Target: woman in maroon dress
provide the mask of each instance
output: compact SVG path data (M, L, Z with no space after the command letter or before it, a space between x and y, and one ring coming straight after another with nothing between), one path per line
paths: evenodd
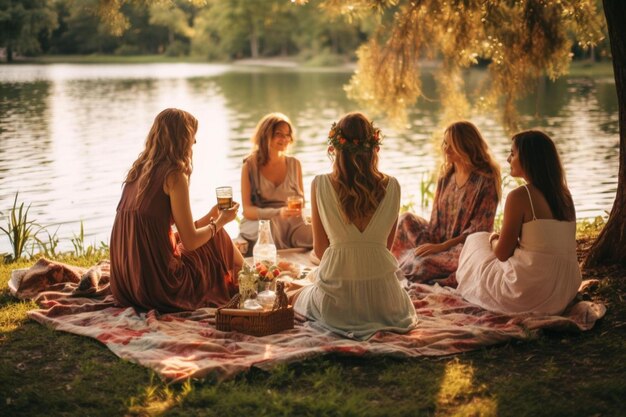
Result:
M235 202L230 210L219 210L216 205L201 219L193 221L189 198L189 179L192 169L192 149L198 124L197 119L187 112L177 109L165 109L156 117L146 140L145 149L133 164L127 176L112 231L110 243L111 253L111 291L120 305L171 312L225 304L236 291L236 274L244 262L241 255L222 226L235 219L239 205ZM172 224L176 225L177 232L173 231Z

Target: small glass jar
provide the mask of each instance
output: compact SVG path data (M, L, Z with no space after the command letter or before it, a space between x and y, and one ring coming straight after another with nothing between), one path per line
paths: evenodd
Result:
M257 294L257 299L258 303L262 306L264 310L270 310L273 308L274 302L276 298L276 292L270 287L276 282L273 281L265 283L265 289Z

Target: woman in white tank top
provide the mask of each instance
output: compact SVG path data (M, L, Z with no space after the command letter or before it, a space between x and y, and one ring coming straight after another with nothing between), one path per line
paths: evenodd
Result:
M576 254L576 219L575 210L556 148L551 138L541 131L529 130L517 134L513 137L511 153L508 159L511 169L511 176L524 178L527 184L521 186L509 193L505 205L501 234L477 233L469 236L461 253L457 273L458 291L465 299L486 309L509 314L514 313L560 314L574 298L581 283L581 276Z

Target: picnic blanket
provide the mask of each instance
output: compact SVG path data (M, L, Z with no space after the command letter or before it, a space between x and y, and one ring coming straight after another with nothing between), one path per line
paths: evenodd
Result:
M14 295L23 299L34 299L41 308L27 312L30 318L55 329L97 339L119 357L152 369L164 378L173 381L211 376L222 380L255 367L268 370L275 366L331 353L360 356L371 355L386 355L398 357L439 356L464 352L517 339L530 339L536 337L541 329L578 332L590 329L606 312L604 305L587 301L576 302L561 316L539 316L527 315L507 316L486 311L465 301L452 288L414 284L407 288L419 318L418 326L408 334L380 332L367 341L347 339L317 327L314 323L297 318L294 329L263 337L255 337L235 332L217 331L214 324L215 309L205 308L190 312L167 314L117 306L109 290L109 264L105 262L87 269L41 259L31 269L13 271L9 286Z

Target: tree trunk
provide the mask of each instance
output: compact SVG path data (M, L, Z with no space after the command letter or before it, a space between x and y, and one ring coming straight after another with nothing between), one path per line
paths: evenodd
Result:
M6 61L9 63L13 62L13 49L9 44L6 48Z
M334 54L338 54L339 52L339 46L338 35L333 31L332 30L330 34L331 46L331 52Z
M288 40L286 39L282 42L281 49L281 55L284 56L288 56Z
M592 246L584 263L584 267L591 267L602 264L621 264L626 265L626 31L619 28L626 20L626 0L603 0L604 11L606 18L612 56L618 103L620 147L617 191L614 204L608 219L607 223Z
M250 36L250 43L251 57L254 58L258 58L259 54L259 48L257 32L253 25L252 30L252 32Z
M592 64L596 62L595 46L594 48L593 44L590 48L590 53L589 62L590 60Z

